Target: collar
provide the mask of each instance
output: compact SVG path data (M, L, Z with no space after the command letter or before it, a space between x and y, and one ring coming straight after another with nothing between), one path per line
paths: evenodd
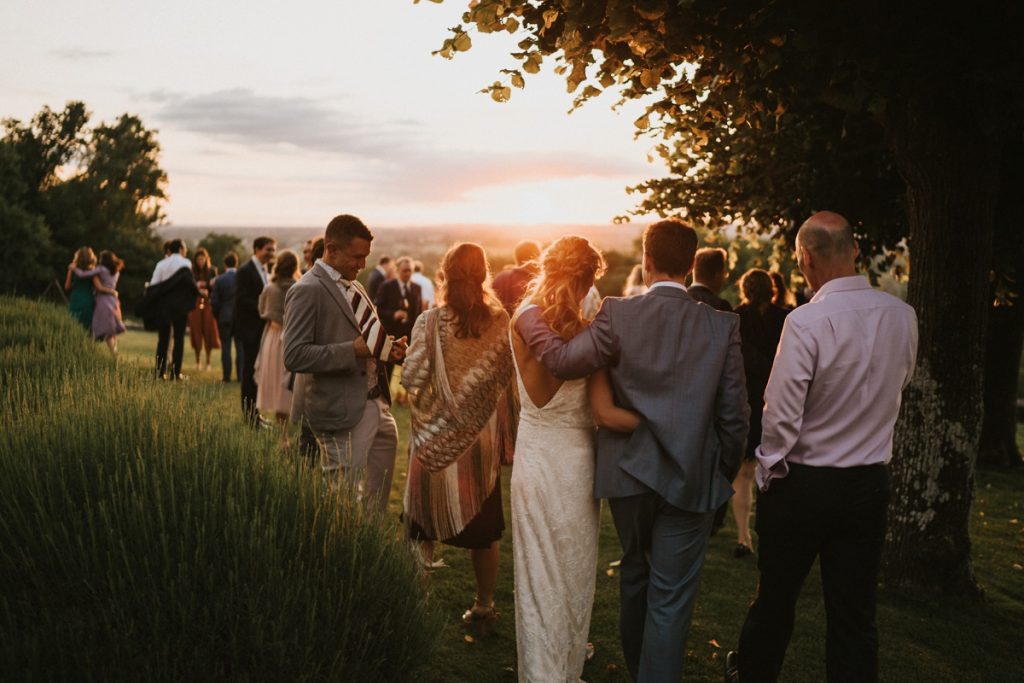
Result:
M340 272L339 272L321 259L317 261L315 265L323 269L325 273L329 276L332 281L341 282L347 286L348 286L352 283L343 277Z
M710 287L694 279L691 283L690 287L700 287L705 289L712 293L713 293Z
M660 281L653 284L649 287L648 292L652 291L659 287L666 287L675 288L684 292L688 291L686 287L679 283L670 281Z
M264 271L266 270L264 264L254 255L249 258L255 265L259 269Z
M861 275L855 275L832 279L822 286L811 299L810 303L814 303L826 297L830 294L843 291L850 291L871 289L871 285L867 278Z

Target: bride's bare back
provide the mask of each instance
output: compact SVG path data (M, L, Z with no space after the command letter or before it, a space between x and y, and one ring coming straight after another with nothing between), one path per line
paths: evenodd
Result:
M518 318L518 314L513 320L511 325L512 333L512 347L524 387L532 403L538 408L543 408L555 395L564 382L549 373L530 351L528 346L515 329L515 322Z

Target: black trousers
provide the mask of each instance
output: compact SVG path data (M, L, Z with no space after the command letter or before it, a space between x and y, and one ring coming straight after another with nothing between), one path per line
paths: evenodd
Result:
M791 464L788 476L771 482L768 491L758 496L756 528L759 536L758 566L760 574L757 595L749 610L740 636L738 664L741 682L777 681L794 625L796 600L815 559L819 557L827 621L826 648L827 679L831 683L848 681L860 683L878 681L878 638L875 620L879 566L885 534L890 481L888 467L881 464L850 468L827 468Z
M187 318L187 312L169 323L163 324L158 328L158 342L156 352L156 373L158 377L163 377L168 370L167 361L168 347L173 333L173 346L170 373L170 379L176 379L180 376L182 367L184 347L184 337Z
M236 337L233 337L233 326L231 322L224 322L217 320L218 333L221 341L221 352L222 378L225 383L231 381L233 363L232 362L232 343L234 343L235 351L234 365L236 376L240 381L242 373L242 362L243 354L240 340Z
M255 363L261 343L257 340L253 343L246 341L241 341L241 366L240 373L242 410L244 419L249 426L257 426L259 413L256 406L257 386L255 379Z

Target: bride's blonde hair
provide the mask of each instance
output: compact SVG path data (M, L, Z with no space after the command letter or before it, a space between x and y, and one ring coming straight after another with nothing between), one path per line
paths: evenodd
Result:
M540 258L541 271L531 284L527 296L528 300L538 305L542 312L542 317L555 333L565 339L569 339L576 335L586 324L581 312L579 292L584 284L587 290L605 271L606 264L600 251L590 244L585 238L577 236L565 236L556 240L543 251Z

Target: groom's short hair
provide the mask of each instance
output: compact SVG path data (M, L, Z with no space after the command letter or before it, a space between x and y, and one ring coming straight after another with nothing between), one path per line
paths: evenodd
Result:
M373 236L369 229L359 218L351 215L338 215L333 218L326 227L324 239L346 248L353 238L360 238L372 243Z
M669 219L654 223L645 230L643 238L643 246L644 252L656 271L674 277L683 277L692 269L698 242L697 233L692 227L677 219Z

